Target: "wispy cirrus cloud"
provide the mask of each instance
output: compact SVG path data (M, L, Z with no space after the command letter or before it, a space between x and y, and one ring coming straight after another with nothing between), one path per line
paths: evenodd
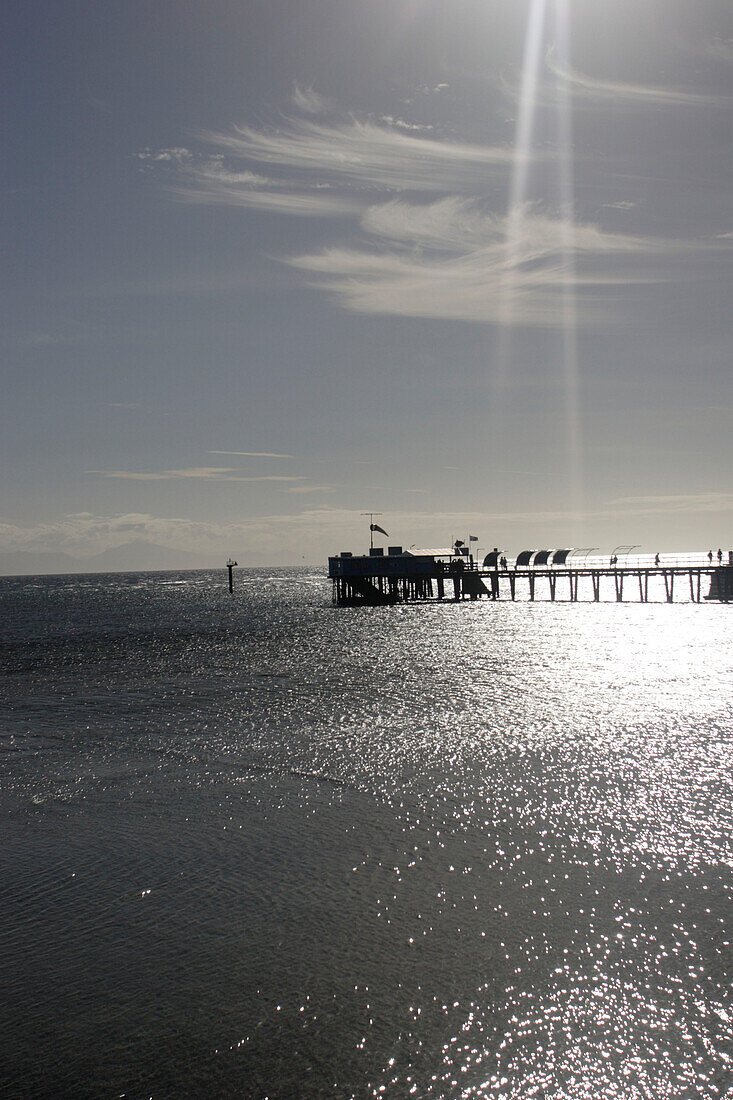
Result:
M181 186L171 189L182 201L210 205L239 206L270 213L302 217L339 218L359 213L363 206L362 202L346 195L324 191L282 191L227 181L209 162L189 173L189 179ZM269 181L267 186L272 188L277 185Z
M188 203L245 207L270 213L322 218L337 217L358 213L364 204L356 198L316 186L301 186L248 170L235 170L226 164L222 154L199 153L184 148L172 148L158 151L143 150L136 155L143 168L167 172L164 177L168 191L181 201Z
M230 450L210 450L206 453L212 454L251 457L287 459L292 458L291 454L263 452L250 452Z
M425 133L433 131L436 128L431 124L421 124L409 122L399 117L391 115L384 115L380 117L380 121L392 127L414 133Z
M509 145L492 146L425 135L429 127L389 115L377 120L334 111L330 103L311 89L296 89L292 101L297 113L283 117L277 126L267 128L239 125L225 131L208 131L198 135L207 151L199 153L178 145L158 150L144 149L137 154L141 168L161 173L170 191L183 201L248 207L271 212L304 216L337 217L360 212L370 200L368 192L376 190L460 191L469 193L485 182L488 174L506 171L514 155Z
M722 246L711 241L685 241L612 233L597 226L547 214L527 206L509 252L506 246L510 219L484 212L477 203L452 196L426 205L397 200L370 208L362 217L362 228L373 238L380 238L384 247L332 248L291 259L290 263L318 278L317 285L335 295L346 308L359 312L504 324L507 293L511 294L515 315L520 315L523 325L558 327L563 324L562 299L570 280L582 299L581 322L588 325L610 316L597 291L613 285L659 281L662 277L653 264L666 256L690 256ZM571 271L566 268L568 246L576 260Z
M546 68L557 80L565 84L572 92L574 103L579 104L584 101L595 104L602 102L608 105L618 107L640 106L644 104L674 107L717 106L730 106L733 102L733 96L706 94L683 89L612 80L590 75L561 64L558 60L553 48L549 48L546 55Z
M295 486L285 489L284 492L294 494L309 494L323 492L333 492L336 486L328 485L309 485L307 486Z
M506 217L485 211L474 201L450 197L428 204L414 204L397 199L371 208L362 216L362 227L373 235L435 249L464 251L470 247L480 250L501 247L506 238ZM571 236L570 247L577 252L610 254L664 252L676 249L680 243L658 238L611 232L593 224L547 214L538 205L526 204L523 209L521 232L518 241L521 266L540 258L547 252L557 251L566 245L568 232Z
M280 127L267 130L235 125L230 131L210 131L201 135L207 144L224 151L229 155L278 168L317 174L319 182L351 183L363 187L427 190L437 191L476 186L479 181L485 182L487 169L508 167L514 154L509 146L492 146L419 135L405 128L404 121L399 125L348 116L332 120L305 118L285 119Z
M103 470L91 470L86 472L109 478L139 481L182 480L230 481L247 482L290 482L307 480L304 476L284 475L270 475L248 476L231 467L194 467L157 471Z
M297 84L293 85L292 102L295 108L301 112L316 115L323 114L333 109L334 105L330 99L315 90L312 86L304 87Z
M285 116L277 127L264 128L242 125L201 135L208 151L196 155L180 148L140 154L147 165L168 169L167 185L188 201L230 204L296 216L347 219L351 225L348 241L280 259L307 275L312 285L329 293L346 310L363 313L553 328L563 324L563 300L571 289L577 291L578 323L587 326L612 319L600 289L613 285L668 281L682 271L682 266L662 262L665 257L687 258L725 247L723 237L698 241L620 234L554 211L528 206L519 219L485 197L498 178L506 181L516 155L509 147L478 144L415 131L413 125L386 115L380 122L338 112L312 91L295 90L293 101L297 113ZM591 80L561 69L551 54L547 61L557 76L595 94L660 95L664 102L679 103L681 93Z

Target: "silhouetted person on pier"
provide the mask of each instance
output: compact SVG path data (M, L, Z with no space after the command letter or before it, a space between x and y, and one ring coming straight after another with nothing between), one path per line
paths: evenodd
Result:
M507 569L507 561L506 557L502 556L500 560L500 564L502 569L505 570Z
M708 553L708 559L710 564L712 565L713 557L713 553L711 549Z
M660 556L658 552L655 556L655 560L654 563L656 567L659 567L660 563Z
M717 557L719 565L723 564L722 563L722 549L719 548L717 552Z

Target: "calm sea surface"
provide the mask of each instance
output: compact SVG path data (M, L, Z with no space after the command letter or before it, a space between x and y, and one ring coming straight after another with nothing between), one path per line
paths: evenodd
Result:
M733 855L733 607L708 604L476 603L357 609L333 609L328 581L314 571L238 571L232 597L223 571L0 580L0 808L0 1093L3 1097L492 1098L506 1100L667 1100L733 1096L733 1007L730 946Z

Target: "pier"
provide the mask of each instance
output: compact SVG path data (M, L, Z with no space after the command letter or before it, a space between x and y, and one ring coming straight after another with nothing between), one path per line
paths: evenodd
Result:
M333 601L336 606L383 605L436 599L475 600L594 602L650 602L650 580L664 583L651 585L663 597L654 601L671 603L683 596L693 602L713 601L727 603L733 601L733 550L712 560L708 554L652 555L613 554L604 559L587 551L561 550L524 551L511 560L496 550L486 556L480 564L460 545L450 551L406 552L396 545L386 551L372 548L367 556L344 552L329 559L329 575L333 583Z

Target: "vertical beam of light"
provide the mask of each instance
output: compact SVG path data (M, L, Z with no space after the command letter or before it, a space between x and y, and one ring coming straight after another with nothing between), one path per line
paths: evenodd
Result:
M572 111L571 97L567 77L560 75L571 70L570 41L570 20L568 0L555 0L555 22L557 58L557 119L559 154L559 179L560 213L562 229L562 368L565 417L566 451L569 475L570 510L577 518L572 536L574 541L583 538L582 522L584 490L582 477L581 418L579 391L578 315L577 300L577 271L574 236L574 165Z
M515 157L510 187L509 210L509 221L521 219L526 201L529 170L529 158L532 148L539 74L547 0L531 0L531 4L524 50L523 65L515 141Z
M502 289L502 328L508 330L514 321L517 271L522 249L522 237L528 194L529 168L534 135L537 94L547 0L531 0L531 5L526 36L514 149L514 161L512 169L506 225L505 254L505 270Z
M501 421L513 347L512 328L515 320L516 300L519 293L518 277L522 248L522 237L528 194L530 159L533 142L537 94L547 0L531 0L525 41L514 147L514 155L507 210L503 271L499 291L499 327L496 339L491 389L490 442L493 467L501 466Z

